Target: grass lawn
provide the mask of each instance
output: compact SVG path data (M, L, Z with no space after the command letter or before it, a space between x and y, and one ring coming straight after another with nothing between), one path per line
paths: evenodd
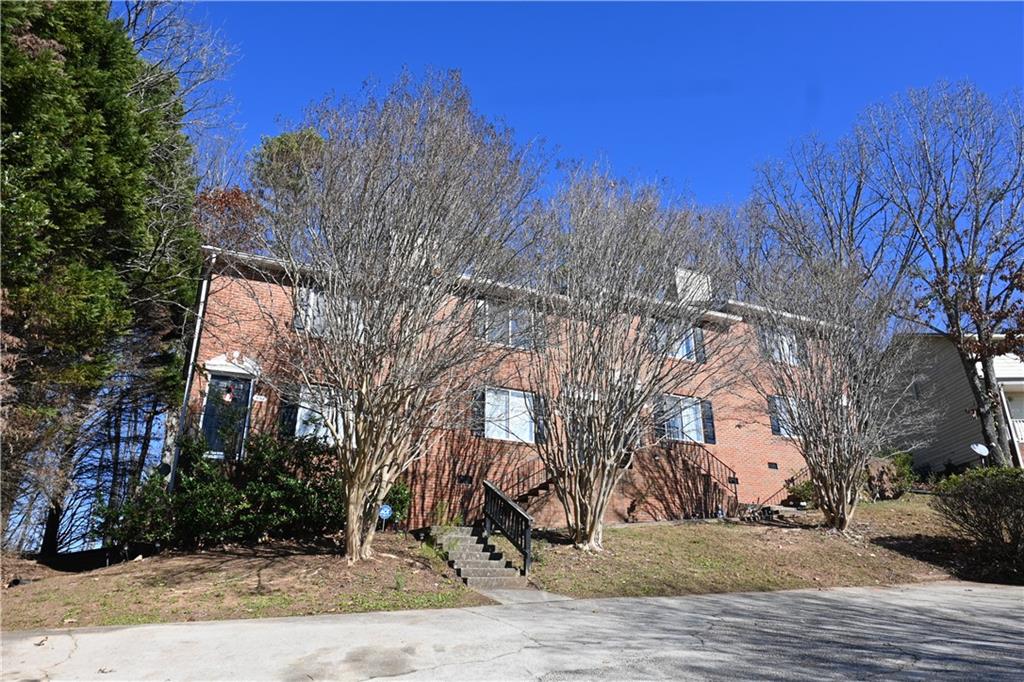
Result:
M4 586L15 576L31 582L2 590L2 630L138 624L143 623L302 615L419 608L460 607L490 602L462 585L433 552L410 537L390 533L377 535L374 545L377 557L349 568L338 554L318 553L292 545L277 544L251 548L234 547L188 554L171 553L82 573L61 573L22 559L3 556Z
M943 579L956 573L960 544L948 534L928 505L929 496L910 494L897 501L860 504L847 536L813 527L819 520L814 514L788 525L752 525L720 522L635 525L607 528L604 537L604 553L585 553L555 542L534 541L535 561L531 579L544 589L579 598L623 596L653 596L735 591L758 591L796 588L891 584Z

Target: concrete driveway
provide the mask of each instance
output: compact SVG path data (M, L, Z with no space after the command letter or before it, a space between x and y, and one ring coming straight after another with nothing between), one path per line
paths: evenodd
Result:
M1024 669L1024 589L966 583L948 582L893 588L865 588L668 598L584 600L461 609L67 630L3 636L3 679L123 680L300 680L385 678L490 680L653 679L934 679L938 677L1020 680Z

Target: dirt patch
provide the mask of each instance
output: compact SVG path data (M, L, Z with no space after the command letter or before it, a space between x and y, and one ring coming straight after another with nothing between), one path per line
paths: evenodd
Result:
M248 547L230 547L194 553L171 553L81 573L59 573L43 567L32 582L3 590L3 630L92 626L339 613L363 611L470 606L490 602L464 586L433 552L410 537L394 534L380 534L375 542L376 557L349 567L344 558L329 550L282 543ZM10 566L20 575L34 569L27 562Z
M13 581L18 581L24 584L59 574L58 572L33 560L17 554L3 552L0 556L0 586L5 587Z
M593 555L553 541L536 540L533 580L546 590L578 597L650 596L864 585L886 585L948 578L956 572L951 559L958 551L958 541L951 537L927 502L928 496L908 495L899 500L861 505L847 535L817 528L820 519L812 513L793 523L767 526L717 522L644 525L610 528L605 531L605 551ZM886 539L901 538L907 547L886 546ZM929 546L936 554L930 557L923 554Z

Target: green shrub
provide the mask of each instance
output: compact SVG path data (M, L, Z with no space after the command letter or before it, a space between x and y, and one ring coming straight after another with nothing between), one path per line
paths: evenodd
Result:
M111 510L101 506L98 513L98 529L96 533L98 537L108 536L116 545L121 546L136 542L165 545L171 543L175 534L174 511L162 477L154 474L145 480L138 489L133 499L119 509Z
M949 525L960 534L973 542L977 550L977 563L989 566L992 571L1020 580L1024 577L1024 469L991 467L972 469L960 475L951 476L938 485L933 505Z
M789 484L786 489L788 494L787 503L794 506L804 503L809 507L816 507L815 495L813 483L809 478L800 482Z
M392 508L393 514L391 520L396 524L408 519L408 516L411 504L411 490L407 484L403 481L397 481L392 487L385 498L384 502Z
M230 542L252 542L267 538L310 538L341 530L344 524L345 510L343 489L320 445L312 441L295 440L279 441L262 436L251 439L241 460L226 462L205 457L202 442L189 442L182 448L178 484L173 495L166 494L162 477L154 475L143 484L134 498L118 509L100 509L97 535L109 538L116 544L158 543L164 546L187 548Z

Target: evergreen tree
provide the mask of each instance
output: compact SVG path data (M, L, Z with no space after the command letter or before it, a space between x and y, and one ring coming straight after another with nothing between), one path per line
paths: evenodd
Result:
M139 88L145 62L139 58L121 22L109 19L107 3L5 3L2 19L2 58L3 272L5 345L17 345L16 362L6 368L12 406L5 418L12 428L3 449L3 519L6 524L15 500L29 491L42 495L50 509L42 550L56 552L59 522L83 422L111 392L103 388L115 374L128 374L162 402L175 398L180 376L176 345L194 289L198 237L190 219L195 186L189 167L191 151L181 131L182 108L175 105L174 79L164 80L158 88ZM170 102L172 106L153 106L154 101Z

